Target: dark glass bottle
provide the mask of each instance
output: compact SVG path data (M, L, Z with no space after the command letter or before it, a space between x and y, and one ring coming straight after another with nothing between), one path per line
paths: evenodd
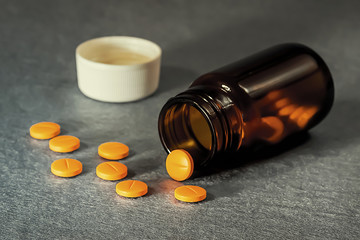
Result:
M319 55L309 48L300 44L283 44L275 46L244 59L203 75L196 79L187 90L168 100L160 112L158 125L161 142L167 152L177 149L186 149L193 157L195 166L197 170L225 152L236 152L241 148L251 146L258 143L275 144L292 134L310 129L321 121L328 113L332 105L334 97L334 90L333 81L328 68Z

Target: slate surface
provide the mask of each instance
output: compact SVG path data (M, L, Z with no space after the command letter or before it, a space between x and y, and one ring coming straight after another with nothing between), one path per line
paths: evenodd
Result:
M0 239L235 239L360 239L360 212L360 146L360 93L360 26L359 1L149 1L37 1L1 1L0 6L0 233ZM157 113L168 98L183 90L199 75L275 44L283 42L301 42L315 49L327 62L335 79L336 97L332 111L325 121L311 131L308 139L297 147L269 159L235 167L185 182L205 187L210 195L206 201L196 204L187 204L174 201L172 190L180 184L170 180L165 171L164 162L166 155L160 143L157 132ZM107 35L126 35L142 37L156 42L164 49L160 88L153 96L141 101L124 104L111 104L94 101L83 96L77 88L74 53L75 47L84 40ZM95 166L104 161L95 154L99 144L108 140L125 142L132 150L130 157L123 161L130 169L129 178L143 180L149 184L150 193L147 197L131 200L118 197L115 192L116 182L107 182L95 177ZM65 133L79 137L82 142L81 149L71 154L55 154L47 148L48 142L31 139L27 129L34 123L47 120L60 123ZM84 172L74 179L62 179L51 175L49 168L52 161L62 157L72 157L83 161Z

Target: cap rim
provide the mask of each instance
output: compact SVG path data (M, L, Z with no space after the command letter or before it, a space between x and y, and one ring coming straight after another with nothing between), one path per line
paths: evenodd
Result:
M139 100L149 96L157 90L159 83L161 56L162 52L160 47L157 44L145 39L125 36L111 36L107 37L102 37L88 40L80 44L76 49L76 61L78 84L80 90L85 96L99 101L108 102L130 102ZM135 45L136 53L143 54L150 58L148 61L132 64L125 64L121 65L104 63L87 59L102 53L102 46L106 46L107 52L112 51L112 48L117 49L121 49L132 52Z

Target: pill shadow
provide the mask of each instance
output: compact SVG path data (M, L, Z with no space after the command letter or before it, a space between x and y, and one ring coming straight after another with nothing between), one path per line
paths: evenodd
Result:
M124 164L130 169L134 169L135 176L140 176L145 173L149 173L154 171L164 164L163 157L163 152L154 155L152 149L155 149L159 147L158 143L151 138L145 138L139 139L138 138L127 141L127 145L130 147L130 151L133 151L130 156L124 159Z
M126 197L116 194L116 198L120 200L124 200L128 201L140 199L145 199L150 196L152 196L155 192L155 190L151 187L148 186L148 191L145 195L137 197ZM117 181L113 181L117 183L119 182Z
M209 202L215 200L215 195L209 192L207 192L207 195L205 200L201 202Z
M183 202L185 201L178 200L174 197L171 198L171 201L172 205L177 206L182 205L182 206L186 205L190 206L193 205L197 205L197 204L201 205L203 203L210 202L214 200L215 200L215 195L214 195L211 193L207 192L206 198L204 200L197 202Z
M127 160L130 159L136 155L136 151L132 149L129 149L129 153L128 156L123 159L123 160Z
M75 150L74 152L78 151L82 151L88 148L90 146L86 143L82 142L80 142L80 146L79 149Z
M96 150L96 155L99 161L100 159L102 162L111 161L118 161L122 163L124 163L128 160L130 160L134 155L135 157L135 151L131 150L129 150L129 155L123 158L116 160L107 159L99 156L97 151Z
M153 195L156 194L156 190L152 187L148 186L148 191L146 195L144 195L148 197Z
M75 176L69 177L62 177L52 174L54 173L49 173L49 175L47 179L49 181L52 183L59 184L68 183L70 181L71 183L71 180L76 179L80 179L78 178L82 179L80 178L84 175L84 171L85 173L87 172L83 170L85 169L83 168L82 172L79 174Z
M134 178L136 175L136 173L132 170L128 168L127 176L123 179L121 180L128 180Z
M90 174L92 173L96 175L95 172L95 170L93 166L87 162L85 162L81 160L81 161L83 165L82 171L80 175L85 175Z

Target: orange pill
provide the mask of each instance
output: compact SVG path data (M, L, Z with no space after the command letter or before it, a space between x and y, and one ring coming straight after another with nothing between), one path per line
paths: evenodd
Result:
M298 107L290 116L289 119L293 121L297 121L297 120L303 112L304 112L305 108L301 106L302 107Z
M276 109L280 109L290 104L291 102L289 98L283 98L279 100L274 103L274 105Z
M318 108L314 106L305 110L297 120L297 124L300 128L304 128L313 116L317 113L318 109Z
M67 135L63 135L54 138L49 141L49 147L52 151L57 152L63 153L68 152L72 152L76 150L80 147L80 140L76 137Z
M127 176L127 168L124 164L117 162L105 162L100 164L99 164L96 169L96 173L99 178L106 180L119 180Z
M124 180L126 181L119 182L116 186L116 192L121 196L132 198L140 197L144 195L148 192L148 188L147 184L141 181L135 180Z
M181 201L186 202L198 202L204 200L206 197L206 191L205 189L198 186L188 185L184 185L186 186L183 186L176 188L174 194L175 198Z
M266 95L266 98L269 100L276 100L282 97L283 95L283 93L279 90L276 90L272 91Z
M294 112L296 110L297 106L298 105L292 104L290 105L288 105L282 108L278 111L279 116L288 116Z
M189 178L190 178L193 173L194 168L194 164L192 156L186 151L182 149L176 149L171 152L167 157L166 162L166 169L170 177L178 181L183 181Z
M60 134L60 125L56 123L50 122L40 122L36 124L35 124L30 127L30 136L37 139L49 139L54 137Z
M75 159L66 158L62 159L59 159L54 161L51 165L51 172L55 175L61 177L73 177L80 174L82 171L82 163Z
M128 156L129 154L129 147L124 144L117 142L109 142L101 144L98 148L98 154L102 157L109 160L117 160L122 159Z
M284 131L284 125L282 121L277 117L271 116L261 118L263 125L260 134L261 132L260 138L267 141L271 143L276 143L280 141L282 139Z

